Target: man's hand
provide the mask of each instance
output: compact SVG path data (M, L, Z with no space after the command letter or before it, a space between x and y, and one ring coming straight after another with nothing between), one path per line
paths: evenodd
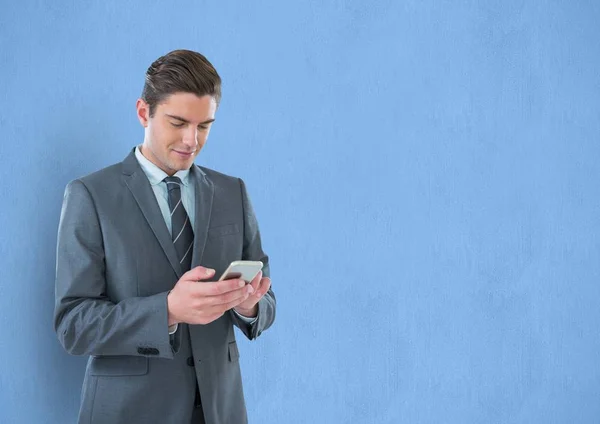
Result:
M167 296L168 318L168 326L178 323L199 324L207 324L217 319L230 309L239 305L248 299L249 295L254 292L254 287L247 285L240 279L232 279L221 281L214 281L199 283L199 281L208 279L214 276L214 270L198 266L184 274Z
M252 294L246 299L234 307L235 311L246 317L256 317L258 310L258 301L266 294L270 287L271 283L271 279L268 277L262 278L262 271L257 275L248 287L252 287Z

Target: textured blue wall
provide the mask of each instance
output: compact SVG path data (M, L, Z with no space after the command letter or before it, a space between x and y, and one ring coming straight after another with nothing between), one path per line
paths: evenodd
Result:
M224 78L224 97L209 143L197 162L246 179L272 261L273 283L279 306L277 323L255 343L240 341L247 403L252 423L600 423L600 198L598 188L600 177L600 4L596 1L410 1L134 2L5 2L0 10L0 238L2 281L0 288L0 423L67 423L75 420L85 360L62 352L51 327L56 233L64 187L67 181L122 159L144 136L133 111L147 65L173 48L193 48L206 54Z

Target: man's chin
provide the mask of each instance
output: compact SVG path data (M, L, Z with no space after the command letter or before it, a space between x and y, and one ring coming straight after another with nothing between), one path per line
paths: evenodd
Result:
M171 169L178 171L182 171L189 170L193 164L195 158L193 156L192 158L185 160L181 160L171 164Z
M193 152L192 154L188 155L181 154L173 150L171 158L172 165L176 165L176 169L181 170L189 169L193 163L196 156Z

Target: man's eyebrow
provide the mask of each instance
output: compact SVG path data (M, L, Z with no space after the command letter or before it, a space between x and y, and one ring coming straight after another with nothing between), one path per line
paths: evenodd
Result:
M185 123L189 123L190 122L186 119L178 116L177 115L165 114L167 116L174 119L181 121ZM209 119L209 120L202 122L199 125L211 123L215 121L215 119Z

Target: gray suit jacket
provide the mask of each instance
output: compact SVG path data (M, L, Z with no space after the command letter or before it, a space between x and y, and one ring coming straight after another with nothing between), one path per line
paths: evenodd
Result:
M231 311L208 325L180 325L174 336L169 336L166 295L183 274L170 235L149 182L132 151L124 161L69 183L65 192L58 233L54 326L60 342L69 354L90 355L83 384L79 422L99 424L172 423L190 424L197 380L206 422L236 424L247 422L239 363L239 356L233 325L237 326L249 339L256 339L275 319L276 300L271 290L259 302L258 319L251 325L244 323ZM194 165L190 174L196 189L196 209L192 268L199 265L214 268L218 277L234 259L263 260L263 276L269 276L268 256L262 250L259 229L242 180Z

